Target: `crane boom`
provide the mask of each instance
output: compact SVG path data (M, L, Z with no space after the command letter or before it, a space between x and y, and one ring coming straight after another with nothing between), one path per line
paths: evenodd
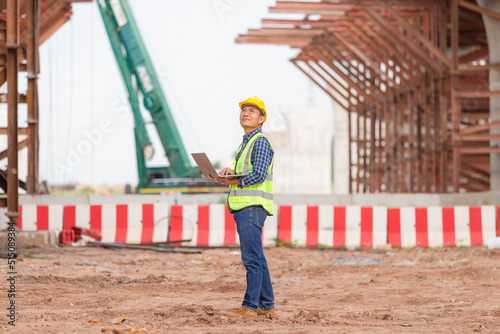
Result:
M128 99L134 116L136 149L139 180L138 190L151 186L153 178L196 178L201 176L199 169L192 167L171 113L167 100L163 92L148 53L136 24L127 0L97 0L100 11L112 48L128 92ZM153 150L139 106L139 102L141 98L145 107L149 112L169 162L169 166L164 168L148 168L145 162L153 156Z

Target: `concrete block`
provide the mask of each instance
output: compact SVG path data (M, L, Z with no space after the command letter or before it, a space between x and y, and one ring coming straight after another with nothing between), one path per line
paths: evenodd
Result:
M110 204L120 204L141 203L145 204L156 203L166 203L169 205L203 204L220 204L225 203L228 194L221 194L217 193L215 194L141 194L119 195L89 195L89 204L93 205Z
M55 246L57 244L59 231L57 230L46 230L42 231L16 231L15 239L15 245L16 249L43 247ZM0 231L0 245L1 249L7 249L8 243L8 236L7 231Z
M29 204L38 205L46 205L55 204L68 205L87 204L87 196L65 196L43 195L19 195L19 205L25 205Z

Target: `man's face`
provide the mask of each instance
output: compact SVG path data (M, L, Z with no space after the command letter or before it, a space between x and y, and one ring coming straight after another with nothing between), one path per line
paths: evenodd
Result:
M245 106L241 109L240 114L240 125L245 128L256 128L260 126L264 121L265 117L261 115L261 111L257 108L253 106Z

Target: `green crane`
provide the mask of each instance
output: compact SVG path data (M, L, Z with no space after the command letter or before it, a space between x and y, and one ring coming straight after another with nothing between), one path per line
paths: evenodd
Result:
M134 130L139 181L137 188L137 193L152 193L166 191L201 192L227 191L226 187L221 187L212 182L200 179L201 173L198 168L192 167L157 77L153 66L136 24L127 0L96 0L116 59L128 92L128 99L133 113L135 126ZM139 106L141 96L145 107L151 114L152 120L160 139L169 163L169 167L146 167L146 161L151 159L154 153Z

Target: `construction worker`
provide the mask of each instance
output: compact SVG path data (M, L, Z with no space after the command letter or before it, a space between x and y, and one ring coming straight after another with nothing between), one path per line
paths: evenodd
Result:
M220 182L230 186L230 190L228 198L228 206L235 219L240 241L241 258L246 270L247 287L242 306L234 313L227 316L232 317L251 317L268 314L275 315L273 289L266 259L263 252L262 241L262 230L264 222L268 215L273 215L273 170L274 152L268 140L262 133L262 126L267 118L266 108L262 100L255 96L239 103L240 111L240 123L245 133L234 160L232 169L228 167L223 169L218 175L247 174L242 178L214 178L208 177L207 179Z

